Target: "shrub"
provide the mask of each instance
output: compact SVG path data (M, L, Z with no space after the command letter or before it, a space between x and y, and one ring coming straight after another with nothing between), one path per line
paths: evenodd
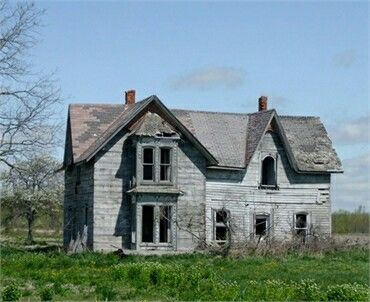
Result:
M45 287L39 290L39 295L41 299L41 301L52 301L54 293L52 287L48 286Z
M324 296L323 292L320 288L314 281L310 279L302 280L302 281L296 285L296 290L298 294L298 298L301 300L316 301L321 300L325 300L323 296Z
M328 300L333 301L368 301L369 295L369 289L365 287L355 283L353 284L346 284L329 286L327 290L327 296Z
M2 293L2 300L5 301L17 301L20 299L21 295L21 291L19 287L14 283L12 283L5 287Z
M117 296L118 293L111 284L100 284L102 285L98 285L95 291L95 293L99 299L106 301L110 301L114 300Z

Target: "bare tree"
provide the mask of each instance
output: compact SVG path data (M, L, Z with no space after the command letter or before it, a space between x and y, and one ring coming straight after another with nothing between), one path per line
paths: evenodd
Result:
M10 167L14 168L14 162L18 159L24 158L25 154L34 153L54 145L56 137L55 133L57 128L54 118L56 104L60 101L60 93L53 79L53 75L44 75L32 70L32 66L27 60L28 52L37 42L37 31L41 26L40 21L43 11L36 8L33 3L25 2L11 4L0 0L0 161Z
M63 182L62 175L56 172L57 168L60 164L53 158L47 155L31 156L29 159L16 162L9 173L3 173L1 178L5 185L1 193L1 207L7 210L8 216L3 218L13 220L19 217L26 219L27 222L28 232L26 243L30 245L33 241L33 228L35 220L43 213L51 217L56 217L60 214L62 202Z

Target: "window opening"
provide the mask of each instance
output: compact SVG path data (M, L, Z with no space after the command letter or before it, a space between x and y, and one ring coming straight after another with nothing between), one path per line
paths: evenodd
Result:
M143 151L143 180L154 180L154 149L152 148L144 148Z
M303 213L298 213L300 214L296 214L295 219L295 224L296 234L299 235L303 235L303 236L307 235L307 214Z
M268 225L269 217L266 215L257 215L255 219L255 235L258 236L264 236L267 234L268 230Z
M155 240L153 240L154 230L154 206L143 206L142 209L142 242L146 242L151 243Z
M160 211L160 225L159 223L160 229L160 238L159 242L163 243L167 243L171 242L171 206L161 206L159 207Z
M276 176L275 165L275 161L272 157L268 156L262 162L262 173L261 184L264 186L275 186L276 184Z
M228 230L229 212L223 209L221 210L217 210L215 213L215 231L214 229L215 235L215 240L218 241L226 241L228 238Z
M170 181L171 179L171 150L168 148L161 148L160 151L160 180L163 181Z

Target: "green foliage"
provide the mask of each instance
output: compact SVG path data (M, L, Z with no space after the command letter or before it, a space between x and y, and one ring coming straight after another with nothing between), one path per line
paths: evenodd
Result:
M369 234L370 224L370 214L365 211L364 207L360 206L358 209L353 212L345 211L342 210L332 213L332 219L333 233L340 234L349 234L358 233Z
M50 286L45 286L39 290L39 295L41 299L41 301L52 301L54 294L53 288Z
M41 297L44 301L52 298L59 300L180 300L188 301L201 300L231 301L236 300L258 301L309 300L354 300L367 301L367 293L369 289L369 261L367 248L335 251L319 255L312 254L301 256L297 254L286 254L280 257L247 256L236 259L195 254L158 256L131 256L121 259L113 254L85 253L71 255L55 252L30 252L1 245L2 275L6 284L15 279L23 292L27 291L27 298L34 300L41 296L41 291L35 293L35 288L44 290L52 297Z
M19 287L16 283L13 282L4 288L4 289L2 293L2 300L5 301L17 301L20 299L21 295L21 291Z
M112 284L100 284L102 285L98 285L95 291L96 294L99 299L106 301L110 301L115 300L116 296L117 298L118 293L117 291Z

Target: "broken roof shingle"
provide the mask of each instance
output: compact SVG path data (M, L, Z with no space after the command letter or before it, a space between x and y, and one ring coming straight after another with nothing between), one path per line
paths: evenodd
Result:
M324 127L320 120L314 117L278 116L274 110L259 112L248 114L210 112L172 109L171 112L217 160L219 166L245 168L253 155L273 115L280 121L285 139L289 146L298 170L309 172L324 172L341 171L341 164ZM75 163L92 157L101 145L131 120L151 101L151 97L129 106L121 105L70 105L70 114L72 137L72 147Z

